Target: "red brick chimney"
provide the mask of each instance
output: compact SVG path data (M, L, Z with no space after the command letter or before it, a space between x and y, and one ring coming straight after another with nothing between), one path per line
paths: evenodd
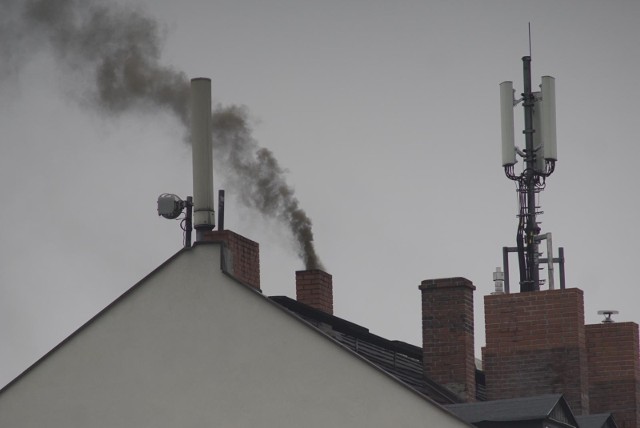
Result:
M638 324L630 322L622 323L604 323L586 326L586 340L588 365L590 409L592 413L612 412L618 426L635 428L640 427L640 371L639 338Z
M223 258L227 272L239 280L260 291L260 273L259 244L229 230L216 231L208 231L204 233L204 241L215 242L222 242L224 246Z
M589 414L587 355L585 337L583 291L574 289L552 290L485 296L486 346L483 350L483 366L486 378L486 392L488 400L522 397L553 393L563 393L575 414Z
M422 296L423 353L423 361L425 374L435 381L443 385L467 401L475 401L476 392L475 375L473 294L475 287L472 282L463 277L452 278L434 279L422 281L420 288Z
M297 301L332 315L333 309L332 276L321 270L316 269L312 270L296 271L296 297Z

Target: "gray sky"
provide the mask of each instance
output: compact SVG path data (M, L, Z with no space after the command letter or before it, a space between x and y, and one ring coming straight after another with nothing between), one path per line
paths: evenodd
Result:
M634 265L640 257L635 166L639 153L637 133L640 55L639 2L635 1L336 1L134 1L120 2L158 21L164 39L161 62L194 77L212 77L214 102L247 106L256 141L275 152L302 206L313 220L316 248L334 282L335 314L370 328L377 335L421 345L420 296L417 287L423 279L464 275L476 285L476 354L484 343L482 297L493 290L492 271L501 264L501 247L515 245L517 203L514 184L506 178L500 164L498 83L510 79L519 93L522 89L522 57L528 53L527 22L532 24L534 86L542 74L556 77L558 164L541 197L543 232L553 232L554 244L565 248L567 285L585 290L586 322L599 322L598 309L619 309L617 320L640 322ZM4 202L0 217L0 385L4 385L181 247L182 238L178 223L157 217L156 198L162 192L191 195L191 157L180 123L168 112L149 109L108 117L90 106L91 77L62 63L44 43L2 50L0 86L0 184ZM295 296L294 271L302 268L287 229L244 208L228 189L226 227L261 243L262 288L265 294ZM17 0L0 0L2 10L12 10L22 3ZM518 146L525 144L520 134L522 109L516 109ZM215 188L225 187L225 177L215 171ZM11 32L7 15L0 22L2 33Z

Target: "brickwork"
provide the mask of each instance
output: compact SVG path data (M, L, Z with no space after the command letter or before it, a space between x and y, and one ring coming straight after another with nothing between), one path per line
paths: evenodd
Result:
M612 412L619 428L635 428L640 427L640 372L638 324L630 322L623 323L605 323L586 326L586 338L589 374L589 392L592 413Z
M575 414L585 414L589 413L588 378L584 317L583 291L576 289L565 289L485 296L486 345L483 349L483 366L486 378L487 399L491 400L539 395L549 393L563 393Z
M423 351L423 361L425 374L435 381L445 386L467 401L475 401L476 392L475 375L473 294L475 287L470 280L459 277L427 280L423 281L419 287L422 297Z
M332 280L332 276L321 270L316 269L312 270L296 271L296 299L300 302L319 310L323 311L329 314L333 314L333 303Z
M259 290L260 290L260 271L259 244L229 230L216 231L205 232L204 240L214 242L223 242L225 245L225 258L228 272L239 280Z

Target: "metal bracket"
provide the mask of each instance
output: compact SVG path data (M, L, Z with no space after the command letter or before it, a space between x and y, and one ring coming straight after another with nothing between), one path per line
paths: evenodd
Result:
M548 258L539 258L539 262L546 263L551 266L550 275L553 275L553 264L556 263L559 265L559 269L560 289L565 289L565 265L564 248L559 246L558 251L558 257L551 257L551 262L550 264ZM509 253L518 253L518 247L503 247L503 260L504 282L504 292L510 295L509 259ZM553 289L552 284L554 284L553 279L550 279L550 289ZM539 237L535 237L538 239L544 239L544 234Z

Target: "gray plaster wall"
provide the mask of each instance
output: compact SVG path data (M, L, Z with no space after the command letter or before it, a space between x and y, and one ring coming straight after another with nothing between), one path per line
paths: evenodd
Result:
M290 315L258 293L224 275L220 269L220 248L216 245L199 245L191 250L182 252L140 283L0 393L0 427L23 428L152 427L157 428L258 427L459 427L468 425L357 357Z

